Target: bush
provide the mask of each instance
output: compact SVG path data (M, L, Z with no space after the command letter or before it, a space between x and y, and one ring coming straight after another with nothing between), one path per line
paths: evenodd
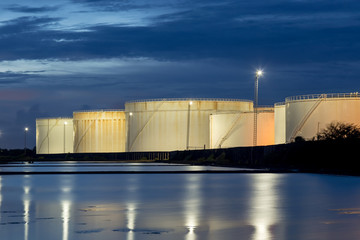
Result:
M295 137L294 141L297 142L305 142L305 140L302 136L298 136L296 137Z
M327 127L317 134L317 140L349 140L360 139L360 128L356 125L351 123L333 122L334 123L330 123Z

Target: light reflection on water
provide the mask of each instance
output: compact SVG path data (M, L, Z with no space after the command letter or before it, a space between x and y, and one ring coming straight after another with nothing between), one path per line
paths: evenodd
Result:
M66 200L62 200L64 201L61 201L61 216L63 224L62 228L63 230L62 235L62 239L64 240L68 240L69 238L69 228L70 216L71 202Z
M29 238L29 231L30 213L30 203L31 199L30 195L31 185L31 181L30 176L26 175L25 174L24 179L23 196L24 216L23 220L24 224L24 240L28 240Z
M202 175L196 174L198 175L191 175L186 178L185 187L186 191L185 192L185 196L183 201L184 205L184 213L185 225L188 231L185 238L187 240L196 240L196 233L195 231L199 224L198 216L202 214L200 212L202 208L201 204L202 202L201 190L202 182Z
M191 240L216 239L250 239L254 240L287 239L337 239L341 236L345 239L358 239L360 232L358 225L360 214L360 178L307 174L133 174L89 175L30 175L0 176L0 239L22 239L26 240L45 239L49 236L55 240L124 239L131 240L154 239Z
M251 206L248 208L252 210L250 216L251 221L251 225L255 227L255 231L252 240L265 240L272 239L272 234L271 229L279 223L279 220L282 213L280 212L281 200L280 198L281 194L278 190L278 185L281 181L283 175L277 174L257 174L252 176L252 189Z
M126 214L127 222L127 230L128 228L127 235L127 240L133 240L135 239L134 232L136 228L136 213L137 203L136 205L137 199L137 192L139 187L138 184L138 175L134 175L128 178L128 180L126 194L128 196L126 209L127 208Z
M127 227L129 231L128 230L127 240L134 240L134 232L136 225L135 226L136 212L136 205L133 203L129 203L127 207Z
M1 210L2 204L2 176L0 176L0 223L2 219L2 208Z

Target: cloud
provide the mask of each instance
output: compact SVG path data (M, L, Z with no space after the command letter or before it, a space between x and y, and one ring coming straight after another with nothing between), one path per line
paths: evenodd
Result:
M219 4L212 2L200 1L196 3L194 8L179 7L176 11L154 13L152 17L144 15L138 15L140 19L145 19L152 24L141 26L120 25L116 20L111 24L88 24L84 30L75 32L71 30L58 28L67 17L63 19L52 17L25 17L3 22L0 31L5 34L0 36L0 46L2 50L0 60L33 59L67 59L71 60L140 57L172 61L209 58L248 59L248 61L298 62L311 61L328 61L323 54L330 51L334 52L335 60L344 60L353 54L354 46L347 44L360 37L357 29L359 25L358 16L350 7L342 7L321 1L316 4L305 2L283 1L278 0L264 3L255 2L223 2ZM90 4L110 6L119 1L82 1L85 5ZM183 2L175 2L172 7L187 5ZM336 14L332 14L336 7L342 9ZM154 4L166 4L161 0ZM127 4L130 2L122 1L118 4ZM142 4L142 0L135 3ZM137 20L130 19L131 23Z
M32 17L26 16L28 17L22 17L6 21L4 21L0 22L0 30L1 34L0 39L5 39L11 36L21 36L21 34L37 31L41 31L48 26L56 24L59 20L59 18L41 17Z
M27 13L45 13L55 11L59 9L59 7L55 6L50 6L36 7L32 7L15 4L14 4L4 8L6 9L14 12Z

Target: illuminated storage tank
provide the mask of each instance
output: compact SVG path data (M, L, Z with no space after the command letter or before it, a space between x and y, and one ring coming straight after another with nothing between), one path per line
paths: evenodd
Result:
M239 112L237 113L214 114L210 116L210 144L211 148L226 148L248 146L253 146L254 126L254 112ZM258 108L257 115L257 146L274 145L274 108Z
M277 144L282 144L286 143L286 118L285 103L283 102L281 103L276 103L274 106L274 120L275 130L274 128L275 134L275 139L274 143Z
M290 97L286 98L285 102L286 108L286 142L292 142L296 136L300 136L306 139L311 139L315 137L319 131L325 128L332 122L337 122L352 123L360 125L360 93L343 93L341 94L328 94L306 95Z
M73 153L73 118L49 118L47 119L36 119L36 154L54 154Z
M128 134L127 151L133 152L140 151L168 151L192 149L208 149L210 146L209 120L210 114L221 113L225 113L251 111L253 110L253 102L248 100L204 99L162 99L158 100L147 100L127 102L125 106L127 117Z
M126 135L125 112L122 110L102 110L100 111L93 111L75 112L73 113L74 129L74 153L94 153L117 152L125 152Z

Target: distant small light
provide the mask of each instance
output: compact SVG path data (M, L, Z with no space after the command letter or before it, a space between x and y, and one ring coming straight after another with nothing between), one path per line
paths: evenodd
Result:
M28 131L30 129L27 127L25 127L25 131Z

